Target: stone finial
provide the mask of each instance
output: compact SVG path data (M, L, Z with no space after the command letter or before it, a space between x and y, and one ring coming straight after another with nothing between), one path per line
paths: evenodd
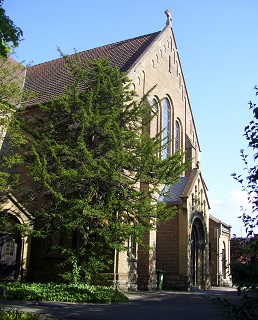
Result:
M167 16L166 26L172 25L171 24L172 18L170 9L167 9L165 12L165 13Z

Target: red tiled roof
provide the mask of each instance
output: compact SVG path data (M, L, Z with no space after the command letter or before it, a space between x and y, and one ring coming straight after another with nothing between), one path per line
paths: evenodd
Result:
M70 82L69 76L65 68L65 61L62 57L48 62L29 67L27 71L25 85L25 89L34 92L38 95L38 98L31 101L30 105L49 102L53 96L54 97L63 92L64 87L68 85ZM156 32L154 33L127 40L122 41L78 53L78 55L82 62L89 59L98 58L106 56L110 61L113 64L119 68L122 72L129 70L140 56L156 38L160 32ZM75 53L69 57L71 58L75 58Z

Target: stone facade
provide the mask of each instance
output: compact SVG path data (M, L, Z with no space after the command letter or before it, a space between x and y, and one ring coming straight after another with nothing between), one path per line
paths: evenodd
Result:
M199 169L200 155L200 149L192 112L174 36L171 26L169 24L159 35L155 41L138 60L129 72L129 76L133 81L135 89L140 96L155 86L149 99L158 101L158 114L151 127L150 134L155 134L164 128L164 118L163 99L167 99L171 108L170 113L170 130L171 140L170 153L175 152L177 148L176 142L178 138L179 147L186 150L186 157L193 158L192 166L177 185L171 187L172 198L165 199L168 205L176 205L179 213L172 219L158 226L156 238L156 268L164 271L164 287L188 289L194 285L205 287L209 284L208 246L209 213L208 215L209 204L207 196L207 188L203 180ZM151 281L151 273L147 274L148 258L144 256L146 261L145 280L147 288ZM196 239L192 239L195 223L197 226ZM143 257L139 257L138 265L141 266ZM194 244L195 248L190 246L193 241L198 242ZM176 132L176 125L179 125L179 132Z

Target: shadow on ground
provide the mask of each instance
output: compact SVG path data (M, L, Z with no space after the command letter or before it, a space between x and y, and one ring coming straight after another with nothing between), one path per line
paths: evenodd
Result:
M225 298L233 303L237 303L241 300L237 294L237 290L233 288L213 288L209 290L199 290L192 292L162 291L150 292L129 292L125 294L129 298L129 302L125 303L100 304L86 303L57 303L53 302L37 303L26 301L14 301L2 300L0 304L5 307L16 307L23 311L40 313L44 314L48 314L58 319L83 319L96 320L100 319L111 320L143 320L171 320L175 319L186 320L195 320L203 319L216 320L221 319L221 311L216 309L212 303L203 297L218 297Z

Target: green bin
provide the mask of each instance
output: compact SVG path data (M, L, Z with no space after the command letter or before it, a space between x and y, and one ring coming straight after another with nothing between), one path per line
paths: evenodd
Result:
M162 290L163 284L163 276L165 272L165 271L157 269L156 271L157 279L157 290Z

